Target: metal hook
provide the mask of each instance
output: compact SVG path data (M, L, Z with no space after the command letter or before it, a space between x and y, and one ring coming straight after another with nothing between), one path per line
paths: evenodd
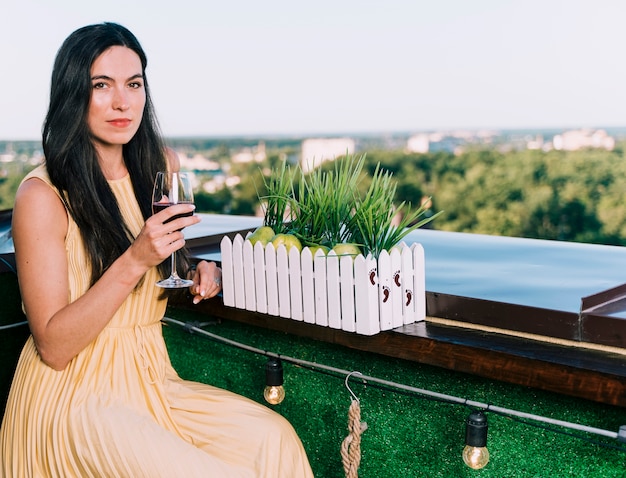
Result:
M356 375L357 374L362 376L362 373L357 371L352 371L346 375L345 381L345 385L351 396L352 396L353 400L360 401L353 391L350 387L349 384L349 380L352 375Z

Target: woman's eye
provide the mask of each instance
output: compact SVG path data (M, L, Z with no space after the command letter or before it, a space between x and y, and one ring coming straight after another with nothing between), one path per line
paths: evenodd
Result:
M130 87L134 89L139 89L143 87L143 84L140 82L133 82L129 84Z
M106 84L103 82L96 82L98 83L94 83L93 86L94 89L101 89L106 87Z

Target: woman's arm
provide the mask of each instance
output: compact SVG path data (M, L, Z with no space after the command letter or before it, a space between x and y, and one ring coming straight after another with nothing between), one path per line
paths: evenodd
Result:
M43 361L56 370L63 370L74 356L94 340L148 269L160 263L184 245L184 236L177 230L199 222L195 216L177 219L166 224L163 222L172 216L188 210L192 206L184 204L170 207L148 219L142 230L133 243L83 296L69 304L68 266L65 245L68 222L66 210L58 197L48 185L34 178L23 183L17 192L13 214L12 229L20 289L31 331L38 351Z

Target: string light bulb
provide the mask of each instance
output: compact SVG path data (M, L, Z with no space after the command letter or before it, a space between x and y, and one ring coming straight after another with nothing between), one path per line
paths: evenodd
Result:
M283 369L281 360L278 358L270 357L267 362L265 367L266 379L266 385L264 391L264 398L269 404L276 405L281 403L285 397L285 391L283 385Z
M472 469L480 469L487 465L489 458L489 452L486 447L488 427L487 418L485 414L481 411L473 411L466 420L466 429L465 446L462 455L464 463Z

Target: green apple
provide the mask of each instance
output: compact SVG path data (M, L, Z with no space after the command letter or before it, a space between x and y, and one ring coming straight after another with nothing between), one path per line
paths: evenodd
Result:
M327 246L317 244L313 244L308 246L313 257L315 257L317 251L320 250L322 251L324 255L327 255L330 250Z
M247 238L251 243L253 247L258 241L264 246L271 241L275 234L273 230L270 226L260 226Z
M282 243L286 248L288 253L292 247L296 247L300 251L302 250L302 246L300 240L293 234L280 233L273 236L271 242L277 250Z
M332 249L338 256L343 256L347 255L354 258L361 254L361 249L357 244L349 243L340 243L335 245Z

